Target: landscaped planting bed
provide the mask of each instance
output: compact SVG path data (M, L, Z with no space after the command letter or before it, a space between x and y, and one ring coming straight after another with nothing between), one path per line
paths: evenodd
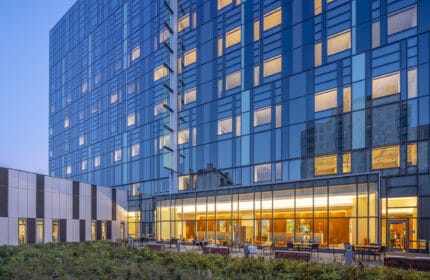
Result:
M311 262L303 262L282 259L242 258L221 256L217 254L207 255L183 252L179 253L168 251L152 251L146 248L140 249L110 246L108 242L86 242L84 243L75 243L45 244L17 246L0 246L0 279L71 279L75 278L84 279L301 279L430 279L430 274L409 270L402 270L380 266L373 267L361 266L348 266L337 263L328 264Z

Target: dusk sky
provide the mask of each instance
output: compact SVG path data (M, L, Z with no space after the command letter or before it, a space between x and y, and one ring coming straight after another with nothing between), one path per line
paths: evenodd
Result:
M49 31L55 24L73 4L77 0L6 0L0 2L0 150L0 167L7 167L48 174L48 133L49 73Z

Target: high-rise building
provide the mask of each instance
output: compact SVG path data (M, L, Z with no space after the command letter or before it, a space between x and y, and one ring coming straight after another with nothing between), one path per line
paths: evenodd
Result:
M218 243L243 243L284 245L288 242L310 240L322 247L342 247L344 242L363 244L378 243L394 248L419 249L421 239L430 239L429 109L430 37L430 0L374 0L370 1L326 0L301 1L293 0L226 0L201 1L169 0L150 1L132 0L91 1L79 0L50 32L50 175L129 190L129 232L133 237L150 234L164 240L176 237L188 240L205 238Z

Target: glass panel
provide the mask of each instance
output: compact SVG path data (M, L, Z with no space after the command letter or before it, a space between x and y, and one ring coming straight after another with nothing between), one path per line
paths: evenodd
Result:
M351 87L347 87L343 89L343 112L350 112L351 110Z
M314 49L314 66L316 67L321 65L322 63L322 43L320 42L316 43L315 42Z
M254 126L257 126L266 124L271 122L271 107L268 107L260 109L254 111Z
M242 72L238 71L226 75L226 90L228 90L232 89L241 85L241 73Z
M389 15L388 18L388 35L389 35L403 31L416 26L417 24L417 10L416 5L414 8L403 11L399 13Z
M59 240L59 222L57 221L52 221L52 242L58 242Z
M44 241L44 221L42 220L37 220L36 238L36 242L39 243L43 243Z
M377 21L372 23L372 48L376 48L380 46L380 21Z
M255 165L254 170L254 182L258 182L269 181L271 180L271 164L263 164L259 165Z
M223 120L218 120L218 135L226 134L227 133L231 133L232 131L232 118L230 117L231 118L221 119Z
M254 41L258 41L260 37L259 32L260 34L259 30L259 26L260 24L259 20L255 20L257 21L254 21Z
M185 53L184 58L184 66L187 66L196 62L196 49L193 49Z
M231 30L226 33L226 48L230 47L241 42L241 28L240 26Z
M337 91L338 90L335 89L321 93L317 93L315 96L315 112L323 111L329 109L337 107Z
M400 74L401 73L397 72L396 73L387 75L386 76L373 78L372 83L372 97L373 99L378 98L389 95L396 94L400 92Z
M218 0L218 5L217 3L218 10L220 10L227 6L228 5L232 3L232 0Z
M415 143L410 143L412 144L408 144L407 149L407 158L408 166L413 166L417 165L417 144Z
M282 20L281 6L279 8L267 13L264 15L263 24L263 30L266 31L277 26L281 24Z
M180 32L185 29L189 27L190 23L190 21L189 14L187 14L185 15L179 19L178 20L178 32Z
M319 156L315 157L315 176L327 175L332 174L337 174L337 155L335 154L333 155Z
M327 55L331 55L351 48L351 34L350 30L348 30L336 34L329 37L327 43Z
M408 70L408 98L412 98L417 97L417 68Z
M389 146L377 148L372 149L372 169L374 170L376 169L395 168L400 166L400 148L399 144L394 146Z
M26 244L27 242L27 227L26 220L20 219L18 223L18 243L19 245Z
M264 77L267 77L278 73L282 71L282 56L276 56L278 57L271 58L264 61L263 69L263 73Z
M319 15L322 11L322 0L314 0L314 15Z

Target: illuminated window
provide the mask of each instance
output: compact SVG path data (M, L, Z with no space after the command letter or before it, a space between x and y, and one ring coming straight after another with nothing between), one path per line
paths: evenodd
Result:
M343 112L350 112L351 110L351 87L347 87L343 89Z
M115 163L116 161L120 161L122 156L122 150L120 149L118 149L114 151L114 159Z
M168 70L164 65L162 65L154 69L154 81L160 80L159 79L164 77L167 76Z
M264 77L267 77L278 73L282 71L282 57L281 55L276 57L268 59L264 61L263 69L263 73Z
M314 65L316 66L320 66L322 63L322 44L323 43L319 42L314 45Z
M375 148L372 149L372 168L373 170L378 169L395 168L400 166L400 148L399 144L394 146L390 146Z
M133 183L131 187L130 195L135 196L140 194L140 184L138 183Z
M333 89L322 93L317 93L315 96L315 102L314 100L315 106L315 112L323 111L337 107L337 89Z
M193 12L193 28L196 28L197 23L197 19L196 12Z
M389 95L396 94L400 92L400 74L401 73L397 72L396 73L387 75L380 77L373 78L372 83L372 97L373 99L383 97Z
M277 105L276 108L276 128L278 128L282 126L282 107L281 105Z
M254 111L254 126L257 126L267 124L271 122L271 107L264 107L266 108L259 109Z
M327 175L332 174L337 174L337 156L335 153L334 155L316 156L315 159L315 176Z
M186 16L181 17L178 21L178 32L180 32L185 29L189 27L190 23L189 14L184 15Z
M223 40L221 36L219 39L218 37L218 56L222 56L223 52Z
M110 101L111 104L116 103L118 99L118 94L117 93L113 93L111 96Z
M37 220L36 238L36 243L43 243L44 241L44 221L42 220Z
M260 38L260 22L259 20L255 20L254 23L254 41L258 41Z
M81 89L81 93L83 93L87 92L88 88L88 82L86 81L85 80L82 84Z
M166 109L164 103L165 105L165 101L158 103L154 105L154 116L156 116L160 114L165 112Z
M180 57L178 58L177 71L178 69L178 74L181 74L182 72L182 58Z
M218 97L220 98L222 96L223 86L223 81L224 80L220 79L217 84L218 84Z
M27 227L26 220L22 219L19 219L18 226L18 243L19 245L26 244L27 242Z
M322 0L314 0L314 15L317 15L321 13L322 11Z
M241 73L242 72L238 71L226 75L226 90L229 90L240 86L241 84Z
M99 167L101 162L101 157L100 156L96 156L94 159L94 167Z
M190 188L190 177L189 175L185 175L183 176L178 176L178 190L189 190Z
M417 68L408 70L408 98L412 98L417 97Z
M254 86L258 86L260 81L259 75L260 67L261 66L258 65L254 66Z
M140 46L136 46L132 51L132 53L131 57L132 61L134 61L140 57Z
M218 10L220 10L229 5L232 3L232 0L218 0L218 6L217 4Z
M171 135L168 134L160 136L159 144L159 148L160 150L164 148L165 147L170 147L170 136Z
M241 42L241 28L240 26L231 30L226 33L226 48L230 47Z
M170 38L170 31L168 29L164 29L160 31L160 39L159 37L160 43L162 43Z
M279 25L282 23L282 16L281 7L278 8L264 15L263 24L263 30L266 31Z
M411 9L408 9L398 13L388 15L388 35L394 34L414 27L417 25L417 10L416 6Z
M178 144L181 145L179 144L184 144L189 142L189 129L185 129L178 132Z
M380 21L377 21L372 23L372 48L375 48L380 46Z
M350 173L351 171L351 153L344 153L343 156L343 162L342 169L343 173Z
M96 222L91 222L91 240L96 240Z
M236 0L236 5L240 5L241 4L241 0Z
M131 148L131 156L134 157L139 155L140 153L140 144L133 144Z
M348 30L343 32L339 33L333 35L328 38L327 47L327 55L332 55L343 51L351 48L351 34L350 30Z
M68 128L70 125L70 118L69 117L65 119L64 120L64 128Z
M415 143L410 143L412 144L408 144L407 149L407 156L408 166L413 166L417 165L417 144Z
M185 53L184 60L184 66L187 66L196 62L196 49L193 49Z
M269 181L271 180L271 164L263 164L259 165L256 165L254 168L254 182L258 182Z
M83 160L82 162L81 160L81 170L84 171L87 169L87 160Z
M197 129L198 128L194 127L192 129L192 145L195 146L196 146L197 140Z
M184 104L188 104L196 101L196 88L191 88L193 89L190 89L186 91L185 90L184 97Z
M68 165L66 168L66 174L69 175L72 173L72 169L71 165Z
M59 221L57 220L53 220L52 223L52 242L58 242L59 240Z
M134 112L130 114L129 114L127 118L127 126L131 126L135 124L135 114Z
M241 134L241 116L237 116L236 119L236 136L240 136Z
M80 146L85 144L85 136L84 135L80 135L79 137L79 141L78 142L79 146Z
M232 131L232 118L230 117L231 118L227 118L220 120L218 120L218 135L222 135L224 134L231 133Z

